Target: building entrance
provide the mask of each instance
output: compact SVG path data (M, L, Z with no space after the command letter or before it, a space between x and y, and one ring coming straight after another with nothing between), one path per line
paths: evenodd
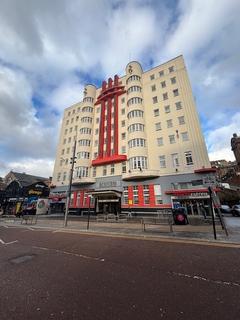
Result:
M113 214L117 215L121 213L121 192L112 190L107 190L105 191L94 191L90 194L95 198L95 210L96 214Z

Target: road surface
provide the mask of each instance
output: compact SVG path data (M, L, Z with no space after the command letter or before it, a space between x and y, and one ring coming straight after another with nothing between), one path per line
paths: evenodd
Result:
M0 226L0 320L37 319L87 319L122 320L187 319L196 320L200 319L237 320L240 316L240 248L195 244L172 243L167 240L155 241L119 238L72 233L41 230L35 230L30 227L18 228Z

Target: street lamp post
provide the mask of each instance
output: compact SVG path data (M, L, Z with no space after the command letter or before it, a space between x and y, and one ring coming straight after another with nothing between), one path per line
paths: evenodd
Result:
M72 181L73 177L74 165L76 163L75 159L76 159L75 155L76 151L76 139L74 142L73 153L70 164L71 164L70 175L69 179L69 183L67 192L66 203L65 212L64 227L68 226L67 225L67 222L69 207L71 196Z

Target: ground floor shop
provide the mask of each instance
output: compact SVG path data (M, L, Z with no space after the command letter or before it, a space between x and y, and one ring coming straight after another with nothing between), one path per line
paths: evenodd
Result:
M173 208L177 206L182 206L186 208L188 214L193 215L206 215L210 214L210 201L207 188L204 182L206 175L192 173L190 174L184 174L172 175L151 179L123 181L121 176L98 178L94 184L89 185L73 184L72 189L70 203L70 213L83 214L87 212L89 208L96 214L101 213L112 213L117 214L121 213L142 214L155 213L159 211ZM51 213L56 212L60 209L64 213L66 200L66 191L67 187L60 187L52 190L50 195L51 205ZM215 176L211 174L212 181Z

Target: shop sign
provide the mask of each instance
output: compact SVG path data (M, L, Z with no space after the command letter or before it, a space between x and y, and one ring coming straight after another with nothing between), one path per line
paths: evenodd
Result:
M99 184L98 188L110 188L117 187L121 187L122 183L121 181L117 180L115 181L102 181L97 184Z
M208 193L206 192L193 192L188 195L180 195L172 197L172 199L205 199L210 197Z
M133 200L129 199L128 202L129 205L132 205L133 204Z
M28 192L29 195L38 195L38 196L42 194L42 191L34 190L35 189L30 189Z

